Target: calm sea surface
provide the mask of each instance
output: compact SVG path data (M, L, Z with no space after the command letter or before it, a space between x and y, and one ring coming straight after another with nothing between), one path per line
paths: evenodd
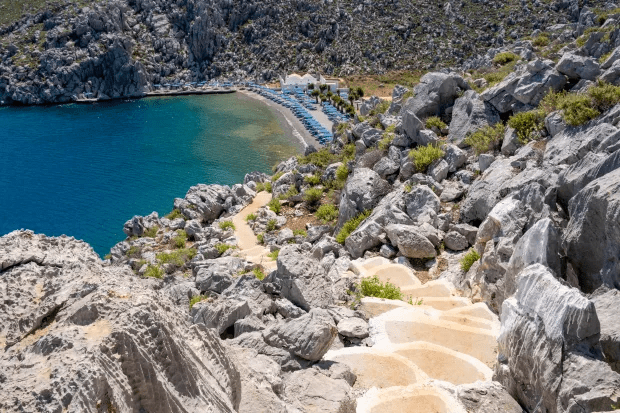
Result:
M295 153L294 143L285 133L280 122L266 105L235 94L223 95L153 98L88 105L73 104L47 107L0 108L0 236L21 227L54 236L65 234L88 241L99 254L105 255L114 244L125 238L122 229L124 222L134 215L145 215L157 210L162 215L171 211L175 197L183 197L191 186L200 183L234 184L241 182L246 173L255 170L267 172L274 163Z

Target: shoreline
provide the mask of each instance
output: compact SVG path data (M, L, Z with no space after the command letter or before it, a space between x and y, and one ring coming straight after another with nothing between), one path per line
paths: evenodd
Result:
M306 147L313 146L317 149L321 148L322 144L310 134L303 124L297 118L291 110L287 108L269 100L258 94L248 90L242 90L238 89L237 91L239 94L251 99L259 101L268 106L278 119L287 133L288 133L294 137L301 150L302 155Z

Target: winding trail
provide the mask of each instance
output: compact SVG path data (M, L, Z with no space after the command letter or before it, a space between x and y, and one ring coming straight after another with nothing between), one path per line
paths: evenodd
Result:
M235 226L235 235L238 241L237 245L239 249L238 256L245 258L246 260L262 266L266 274L277 268L277 263L268 256L270 250L259 244L255 235L252 229L246 220L247 216L258 211L262 207L268 204L272 198L272 194L265 191L262 191L257 194L251 203L238 213L232 217L232 221Z
M367 297L362 299L361 308L370 318L369 323L373 347L351 347L328 351L323 359L346 363L357 375L355 387L364 393L358 400L357 413L399 413L407 411L419 413L466 413L455 398L455 386L480 381L491 381L497 353L497 342L500 326L497 316L483 303L473 304L469 299L458 296L453 285L441 279L422 284L412 269L381 257L352 261L349 276L370 277L377 275L382 282L389 281L399 287L404 295L412 304L402 301ZM254 233L246 221L246 217L271 201L271 194L262 191L254 198L253 202L232 218L239 247L239 256L262 266L266 273L275 269L278 263L267 256L270 250L258 244Z

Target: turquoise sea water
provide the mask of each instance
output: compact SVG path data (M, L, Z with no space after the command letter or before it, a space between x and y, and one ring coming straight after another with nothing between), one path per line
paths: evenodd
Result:
M236 94L222 95L155 98L84 105L73 104L45 107L0 107L0 236L21 227L54 236L66 234L89 242L100 255L105 255L114 244L125 238L122 229L124 222L134 215L145 215L157 210L162 215L171 211L175 197L183 197L191 186L200 183L232 184L241 182L247 172L255 170L267 172L274 163L296 152L295 144L285 133L280 122L266 105Z

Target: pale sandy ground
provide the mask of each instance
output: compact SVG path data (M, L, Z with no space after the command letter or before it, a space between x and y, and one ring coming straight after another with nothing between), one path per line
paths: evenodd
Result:
M296 138L297 142L301 144L301 149L311 145L319 149L321 145L307 130L301 122L290 109L276 103L258 94L248 90L238 90L239 94L262 102L271 108L279 117L286 129ZM326 114L319 110L307 110L322 125L331 132L333 123L328 119Z

